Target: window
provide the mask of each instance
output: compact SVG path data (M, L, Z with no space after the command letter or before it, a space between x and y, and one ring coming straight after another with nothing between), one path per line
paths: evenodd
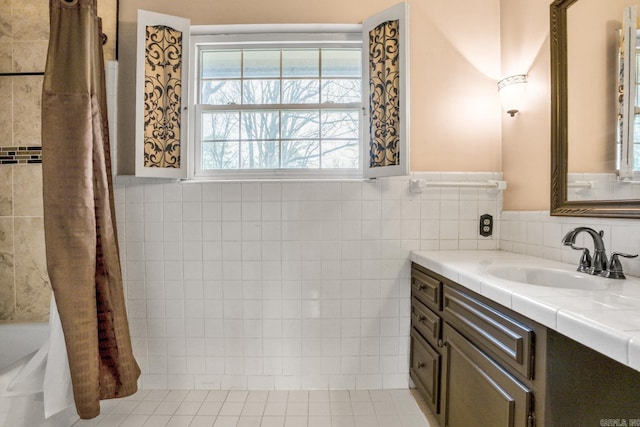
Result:
M195 127L195 177L247 175L268 176L272 175L319 176L328 174L335 176L360 175L361 144L362 70L360 34L321 34L269 34L270 43L257 43L265 38L266 34L254 34L241 37L250 41L240 42L237 36L194 37L197 76Z
M135 176L183 179L308 178L356 178L409 174L409 153L408 4L400 3L358 24L191 26L188 19L138 10L136 86Z

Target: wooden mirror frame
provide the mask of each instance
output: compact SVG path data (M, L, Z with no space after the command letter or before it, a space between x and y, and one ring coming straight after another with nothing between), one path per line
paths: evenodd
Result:
M627 218L640 218L640 200L611 200L571 201L567 200L568 168L568 109L567 105L568 89L567 58L567 8L579 0L555 0L550 6L551 88L551 189L550 212L551 216L573 216Z

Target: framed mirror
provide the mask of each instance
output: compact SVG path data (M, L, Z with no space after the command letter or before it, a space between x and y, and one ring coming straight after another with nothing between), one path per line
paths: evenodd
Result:
M624 56L621 41L623 14L630 2L621 0L555 0L550 7L551 67L551 215L562 216L574 216L640 218L640 181L631 176L620 177L621 135L619 120L622 110L619 106L620 92L621 60ZM638 55L635 50L627 54L635 59Z

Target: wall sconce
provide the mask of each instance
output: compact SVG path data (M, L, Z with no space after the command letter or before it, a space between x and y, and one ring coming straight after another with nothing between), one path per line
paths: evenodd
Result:
M514 75L504 78L497 83L502 105L505 111L513 118L518 113L525 96L527 79L527 74L520 74L518 75Z

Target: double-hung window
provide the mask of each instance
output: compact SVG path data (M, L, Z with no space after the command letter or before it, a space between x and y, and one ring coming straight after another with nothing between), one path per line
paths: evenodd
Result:
M367 20L361 25L275 25L191 26L188 20L146 11L138 12L138 60L136 74L136 176L190 179L278 179L356 178L409 174L408 28L407 4L401 3Z
M272 32L192 37L196 76L194 140L196 177L340 177L361 175L362 59L360 32L280 33Z

